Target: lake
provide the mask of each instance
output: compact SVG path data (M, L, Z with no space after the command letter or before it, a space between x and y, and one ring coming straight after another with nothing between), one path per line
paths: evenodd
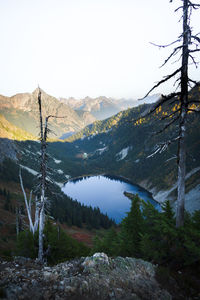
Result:
M123 194L125 191L134 194L138 194L140 198L146 201L150 201L157 209L161 206L154 200L149 192L142 188L129 182L128 180L123 179L120 177L115 177L107 175L99 175L97 176L83 177L73 180L67 182L62 189L64 193L73 199L85 205L93 207L99 207L100 211L107 215L118 223L126 216L126 212L130 210L131 205L131 201Z

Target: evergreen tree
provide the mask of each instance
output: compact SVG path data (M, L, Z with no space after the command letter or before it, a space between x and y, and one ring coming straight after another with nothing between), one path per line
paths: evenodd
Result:
M115 227L114 229L113 227L106 231L105 235L101 238L97 236L94 239L94 245L92 251L93 253L98 252L103 252L110 256L115 256L120 255L119 248L119 237L117 233Z
M160 214L150 202L142 202L142 212L144 220L144 226L145 230L143 232L140 245L141 247L142 257L147 260L153 260L157 261L161 254L161 249L160 245L161 237L160 229L161 223L161 216Z
M37 254L37 242L35 237L34 239L33 233L28 230L26 231L20 231L17 237L17 246L16 253L17 255L26 257L31 258L36 258Z
M83 244L75 240L66 234L58 225L53 225L48 218L44 230L44 260L51 264L52 264L82 256L87 256L89 253L89 248ZM23 231L19 233L17 240L17 245L16 254L22 256L33 258L37 258L38 248L38 230L34 236L30 231Z
M141 251L140 247L141 237L144 230L144 222L140 206L141 202L140 198L136 194L133 198L130 212L128 212L127 217L124 218L121 225L120 240L121 240L120 244L120 250L123 255L128 256L141 257Z
M166 200L162 206L163 214L163 215L167 221L172 222L174 222L174 217L175 215L168 199L167 202Z

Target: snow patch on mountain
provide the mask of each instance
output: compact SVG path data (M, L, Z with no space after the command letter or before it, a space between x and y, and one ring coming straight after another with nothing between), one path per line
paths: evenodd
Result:
M193 213L195 210L199 210L200 204L200 184L198 185L193 189L188 192L185 197L185 206L186 210L190 212L191 213Z
M55 184L61 188L63 187L63 183L58 182L54 181Z
M125 148L124 148L118 153L116 154L117 158L117 161L123 160L128 154L129 150L130 150L133 148L129 146Z
M107 130L106 129L105 133L111 132L112 130L112 128L111 128Z
M30 168L20 164L21 168L25 169L30 173L35 176L39 175L38 174L38 172Z
M60 164L61 162L62 161L54 158L53 159L56 164Z
M97 149L95 152L96 153L100 155L107 150L108 150L108 146L105 146L107 147Z
M65 173L60 169L59 169L56 171L60 174L61 174Z
M96 132L91 134L91 135L87 137L88 140L92 139L98 134L97 130Z

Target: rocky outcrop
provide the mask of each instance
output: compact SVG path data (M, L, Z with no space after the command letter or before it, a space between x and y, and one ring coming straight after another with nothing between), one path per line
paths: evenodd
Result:
M108 258L106 254L102 253L95 253L92 257L82 258L76 260L64 262L52 267L42 266L31 260L23 258L17 258L12 262L1 261L0 272L0 290L1 298L13 300L16 299L71 299L69 300L78 299L84 300L101 299L119 299L128 300L133 299L137 300L144 299L148 300L165 299L172 299L169 293L161 288L155 278L155 266L149 263L139 259L118 257L114 259Z

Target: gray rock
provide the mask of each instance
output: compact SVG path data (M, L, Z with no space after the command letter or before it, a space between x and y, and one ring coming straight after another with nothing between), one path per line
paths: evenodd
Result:
M109 258L105 253L98 253L90 257L77 259L69 262L65 262L52 267L44 267L32 261L24 261L24 263L16 267L16 262L7 262L0 273L0 286L4 286L7 299L11 300L18 299L59 299L104 300L128 300L132 299L139 300L168 300L172 299L169 293L161 288L155 278L155 266L140 259L118 257L114 259ZM20 263L24 260L19 259Z

